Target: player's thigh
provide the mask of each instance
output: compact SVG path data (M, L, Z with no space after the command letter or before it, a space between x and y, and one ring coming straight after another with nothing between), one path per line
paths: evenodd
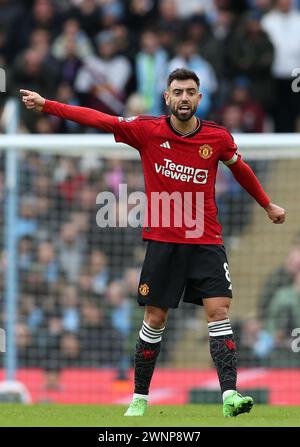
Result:
M159 308L177 308L185 288L186 283L189 260L190 247L185 244L179 244L154 241L149 241L148 244L145 258L142 269L139 283L137 300L140 305L152 306Z
M212 299L214 303L209 305L209 310L220 307L218 298L232 299L232 288L227 258L225 248L220 245L209 245L199 245L195 247L191 261L191 265L189 269L189 275L185 292L184 301L200 305L204 305L204 299Z

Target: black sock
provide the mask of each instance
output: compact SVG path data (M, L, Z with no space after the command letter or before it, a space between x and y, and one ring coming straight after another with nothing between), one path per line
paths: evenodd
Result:
M135 360L135 386L134 393L137 394L148 395L150 384L153 374L157 358L160 351L161 339L164 328L160 329L154 329L144 322L137 341L136 343Z
M222 393L228 390L236 390L237 374L237 362L236 347L229 319L219 321L208 323L209 331L210 352L217 371Z

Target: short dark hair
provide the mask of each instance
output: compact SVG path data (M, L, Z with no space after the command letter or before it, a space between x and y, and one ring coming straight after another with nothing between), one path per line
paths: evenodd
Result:
M200 81L196 73L193 71L183 68L176 68L176 69L172 71L169 75L167 83L168 87L169 87L171 83L175 80L184 80L191 79L195 81L198 87L200 86Z

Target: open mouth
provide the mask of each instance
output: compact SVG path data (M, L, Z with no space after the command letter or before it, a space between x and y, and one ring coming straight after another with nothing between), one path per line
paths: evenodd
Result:
M185 113L190 111L190 107L187 105L182 105L179 107L179 111L182 113Z

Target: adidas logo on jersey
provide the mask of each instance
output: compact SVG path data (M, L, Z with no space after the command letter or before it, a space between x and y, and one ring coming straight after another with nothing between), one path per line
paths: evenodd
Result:
M161 144L160 143L160 147L171 149L171 147L168 141L165 142Z

